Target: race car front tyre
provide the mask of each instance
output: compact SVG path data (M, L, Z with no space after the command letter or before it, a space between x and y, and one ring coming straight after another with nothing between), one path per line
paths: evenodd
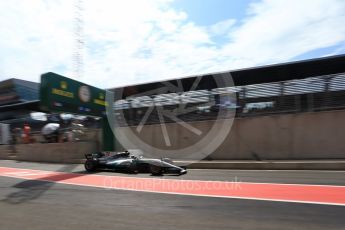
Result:
M86 170L86 171L91 172L97 171L96 170L96 165L94 161L90 160L86 160L85 164L84 165L84 166Z
M154 165L150 165L150 171L152 175L162 175L162 171L163 171L161 167Z

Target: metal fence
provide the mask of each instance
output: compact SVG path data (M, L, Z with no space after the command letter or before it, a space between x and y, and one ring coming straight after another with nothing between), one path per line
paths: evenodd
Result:
M242 87L238 98L238 102L240 106L237 112L237 116L244 117L242 116L262 115L282 113L294 113L312 111L318 111L338 109L345 109L345 73L340 74L321 76L297 80L246 86Z
M319 111L345 109L345 73L330 75L326 75L296 80L250 85L235 87L218 88L210 90L191 91L182 93L169 93L157 95L149 95L127 98L123 100L119 100L114 103L114 108L117 120L120 126L130 126L142 124L150 124L163 123L159 113L163 110L168 112L171 116L165 116L164 123L175 122L178 120L190 121L213 120L219 118L225 118L229 113L223 112L230 110L236 112L236 117L242 117L289 113L296 113L312 111Z

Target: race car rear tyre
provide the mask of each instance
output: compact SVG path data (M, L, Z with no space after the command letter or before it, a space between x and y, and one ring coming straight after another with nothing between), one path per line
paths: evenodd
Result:
M91 172L97 171L96 170L96 166L95 162L91 160L87 160L84 165L84 166L86 170L86 171Z
M161 167L154 165L150 165L150 171L152 175L162 175L162 171L163 171Z

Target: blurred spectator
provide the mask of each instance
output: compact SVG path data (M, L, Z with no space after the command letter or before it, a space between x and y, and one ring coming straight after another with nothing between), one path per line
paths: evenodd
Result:
M42 128L41 133L47 142L59 142L60 132L60 124L56 123L48 123Z
M23 135L23 142L26 144L30 143L30 136L31 128L28 123L26 123L24 124Z

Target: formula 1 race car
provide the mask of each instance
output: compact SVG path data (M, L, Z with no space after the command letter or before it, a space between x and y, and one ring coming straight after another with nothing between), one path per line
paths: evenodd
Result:
M167 158L158 159L146 158L142 156L136 156L132 154L127 151L124 152L100 152L92 154L85 154L86 160L84 165L86 170L89 172L92 172L103 169L107 169L131 173L137 173L141 172L146 173L150 173L153 175L161 175L165 173L182 175L187 173L186 167L181 167L174 165L171 159Z

